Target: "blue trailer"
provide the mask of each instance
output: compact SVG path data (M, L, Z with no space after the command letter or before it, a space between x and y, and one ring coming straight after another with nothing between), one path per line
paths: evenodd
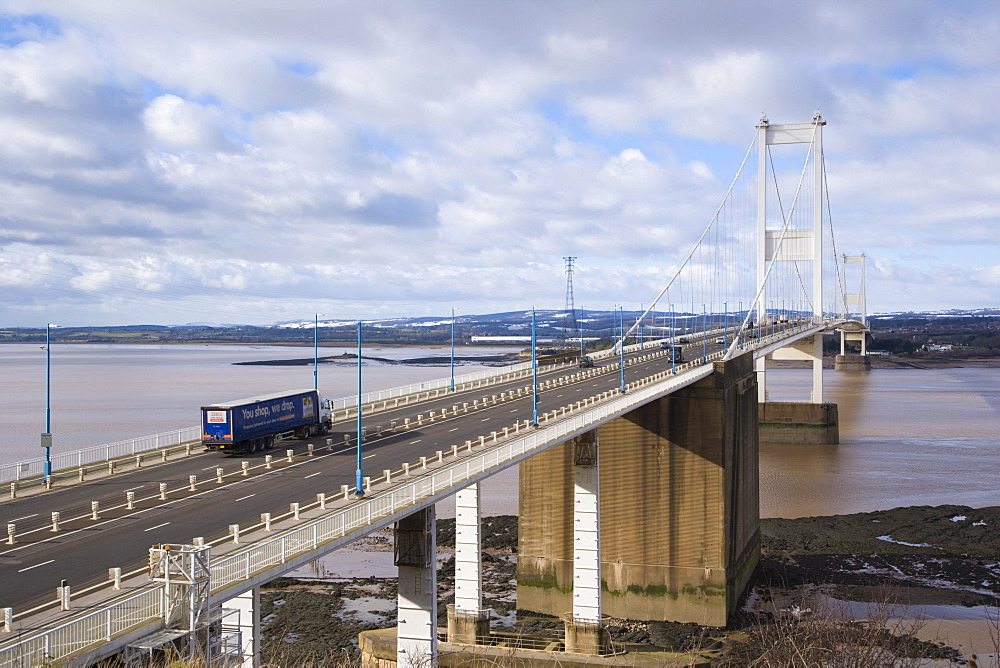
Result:
M315 390L299 390L255 397L210 405L202 407L203 443L206 449L234 453L250 453L271 448L281 439L290 437L307 438L314 435L328 432L332 426L330 406Z

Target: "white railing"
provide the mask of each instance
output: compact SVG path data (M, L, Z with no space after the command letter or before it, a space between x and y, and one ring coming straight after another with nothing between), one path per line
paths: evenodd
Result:
M450 388L452 378L448 377L387 389L369 392L362 395L362 405L372 404L392 399ZM530 361L460 375L455 377L455 384L456 392L486 381L498 381L500 377L509 376L513 378L525 375L531 371L532 367ZM333 410L342 410L357 406L357 396L336 398L331 401ZM556 368L561 365L544 366L545 370Z
M712 364L704 364L676 376L668 371L656 374L661 382L640 381L630 384L630 391L623 395L610 391L597 396L616 397L572 417L564 418L521 437L515 437L478 455L465 458L399 487L354 504L350 507L282 533L266 541L256 543L239 553L213 560L211 567L212 595L247 579L251 575L285 565L296 556L326 546L328 550L336 549L329 544L360 529L367 533L381 522L387 524L389 518L418 504L426 505L451 495L460 488L496 473L549 447L567 440L631 410L637 406L708 376L713 372Z
M169 447L201 439L201 426L194 426L163 433L140 437L63 453L55 453L51 455L52 470L56 471L65 469L78 468L85 465ZM40 477L44 472L44 458L36 458L16 463L0 465L0 483L5 483Z
M201 427L197 425L172 431L51 455L52 471L77 468L86 465L160 449L201 439ZM479 383L490 382L495 383L525 375L531 371L531 362L526 362L478 372L456 376L456 390L466 389ZM424 392L432 392L450 387L450 376L440 379L367 393L362 398L364 405L395 398L417 395ZM42 477L44 470L44 457L8 464L0 464L0 484ZM332 399L334 411L357 407L357 396ZM546 369L557 368L549 365Z
M494 474L542 450L586 431L633 408L712 374L712 366L687 363L685 372L674 375L668 370L630 384L630 392L622 396L615 391L605 392L585 401L594 407L588 410L584 404L577 415L562 419L522 437L515 436L507 442L475 456L465 458L406 484L253 545L242 551L213 561L211 565L212 597L231 597L241 593L240 586L252 576L274 569L273 578L295 567L291 560L304 555L315 558L322 554L309 554L322 548L325 553L392 522L396 515L419 504L428 505L471 483ZM134 595L122 598L49 629L26 633L8 646L0 648L0 668L40 665L47 661L59 661L73 655L111 642L114 637L128 629L154 624L163 617L161 585L149 585ZM717 359L722 353L714 353L709 357Z
M53 471L76 468L86 465L199 440L201 436L201 426L192 426L169 432L140 437L63 453L57 453L51 456ZM463 390L482 382L500 382L531 374L531 361L457 376L455 380L456 390ZM450 376L435 380L366 393L361 396L363 405L450 388ZM44 469L44 457L10 464L0 464L0 484L41 477ZM773 341L782 339L799 330L813 327L811 323L762 337L762 341ZM357 407L357 396L334 399L332 403L334 411ZM660 342L670 338L625 346L626 354L649 348L657 348ZM609 358L618 354L612 349L590 353L594 359ZM701 338L705 336L712 337L724 333L725 329L717 329L702 335L692 334L685 336ZM571 362L564 365L546 366L545 371L576 363ZM689 347L696 344L689 342Z
M513 435L509 440L475 456L466 457L406 484L276 535L211 563L211 597L216 600L230 598L247 589L246 583L254 576L276 577L299 566L295 559L315 559L377 529L387 526L404 512L429 505L472 483L495 474L549 447L583 433L640 405L711 375L714 365L696 360L678 365L676 373L668 369L628 384L628 392L623 395L616 390L604 392L576 405L569 417L558 418L559 410L543 417L544 426L524 436ZM12 668L59 660L112 641L114 636L128 629L153 624L163 617L161 585L149 585L130 597L123 598L52 628L23 635L18 641L0 649L0 668ZM781 338L816 326L809 324L764 337L747 347L759 349ZM716 351L707 356L707 363L721 359L725 351ZM495 434L489 442L498 443L503 437Z
M117 636L163 615L162 604L162 586L151 586L113 602L105 607L81 615L54 628L24 633L14 645L0 649L0 668L16 668L47 665L82 652L93 646L109 642Z

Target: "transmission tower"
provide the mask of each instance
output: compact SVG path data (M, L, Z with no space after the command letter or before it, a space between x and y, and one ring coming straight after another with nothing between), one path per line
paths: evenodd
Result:
M568 256L563 258L565 262L566 271L565 324L562 337L564 342L568 338L570 332L577 332L577 321L575 311L573 288L574 261L578 258L572 256Z

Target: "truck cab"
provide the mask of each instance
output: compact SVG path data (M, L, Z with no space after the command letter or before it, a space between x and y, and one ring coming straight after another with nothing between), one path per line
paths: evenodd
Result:
M594 361L592 357L588 355L584 355L579 358L579 362L578 366L581 368L591 368L595 366Z

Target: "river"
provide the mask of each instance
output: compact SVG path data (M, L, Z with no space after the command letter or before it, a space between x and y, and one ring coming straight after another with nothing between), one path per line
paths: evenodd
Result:
M1000 369L993 368L875 370L863 374L825 372L826 399L839 404L841 443L834 446L761 446L761 516L792 517L851 513L911 505L963 504L975 507L1000 504ZM313 366L237 366L233 362L312 357L312 347L169 345L80 345L53 346L51 391L53 448L66 451L196 425L201 405L287 389L313 386ZM37 345L0 345L0 464L40 456L39 435L45 428L45 353ZM365 362L363 369L364 392L448 376L446 359L442 366L405 366ZM809 371L779 369L767 371L770 400L800 400L808 394ZM353 362L320 365L320 390L329 397L353 395L357 390L357 368ZM495 478L483 493L486 514L516 513L516 469ZM364 356L400 359L449 354L449 348L415 348L365 347ZM460 356L510 353L510 348L461 347ZM482 365L464 364L455 369L457 374L479 370ZM354 350L322 347L321 357Z

